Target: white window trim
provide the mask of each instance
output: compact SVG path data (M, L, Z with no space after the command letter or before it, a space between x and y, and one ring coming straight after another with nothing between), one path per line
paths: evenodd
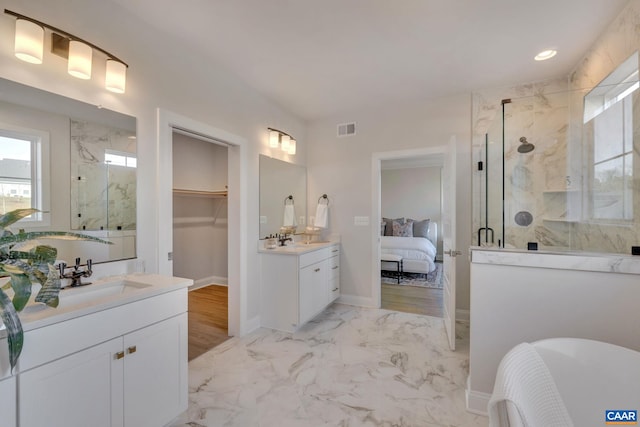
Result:
M35 179L34 190L31 195L32 199L36 199L36 206L41 212L31 218L25 218L16 223L29 227L45 227L51 225L51 200L50 183L51 179L50 166L50 137L49 133L45 131L17 126L0 122L0 128L5 136L29 140L33 141L32 146L32 159L31 164L32 170L31 174Z

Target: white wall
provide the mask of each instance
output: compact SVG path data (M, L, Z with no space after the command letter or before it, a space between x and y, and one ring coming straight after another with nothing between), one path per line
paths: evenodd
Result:
M156 272L158 268L158 196L164 194L170 197L171 188L157 188L158 176L170 172L158 170L159 159L158 134L156 115L159 107L245 138L249 144L241 160L246 166L243 179L247 193L240 196L249 215L256 218L243 224L246 229L243 251L240 255L248 266L258 265L256 242L258 238L258 153L302 164L306 156L306 139L304 123L250 88L218 64L204 61L188 44L174 38L169 38L143 21L137 19L116 3L93 0L69 0L52 3L48 0L8 0L3 2L4 7L45 22L79 36L114 53L129 64L126 94L114 95L103 88L104 64L97 53L94 58L94 78L85 82L67 75L65 59L45 52L44 64L37 66L18 60L13 56L15 19L5 14L0 15L0 76L12 80L135 116L138 120L138 256L144 260L147 271ZM279 128L295 136L298 142L297 155L290 156L268 147L267 126ZM257 269L250 268L246 273L247 297L246 310L240 314L245 321L259 316L259 277Z
M314 213L317 197L325 192L330 198L330 223L331 233L340 233L342 241L341 270L341 292L351 301L374 306L373 291L371 227L378 227L378 219L370 218L370 226L354 226L354 216L370 216L372 209L372 153L429 147L446 146L452 135L456 135L458 144L456 201L457 201L457 248L465 255L457 260L457 309L469 309L469 265L466 254L470 243L471 204L470 131L470 97L465 95L397 106L380 107L366 111L339 114L310 124L308 135L309 211ZM336 124L357 121L356 136L337 138Z
M442 191L441 175L442 167L425 167L394 169L384 169L384 161L381 173L381 208L382 216L388 218L410 218L416 220L430 219L440 227L441 223L442 200L441 195ZM437 258L441 259L442 253L441 236L438 234L438 253Z

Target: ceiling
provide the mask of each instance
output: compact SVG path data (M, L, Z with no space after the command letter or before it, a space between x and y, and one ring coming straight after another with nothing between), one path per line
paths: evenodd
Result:
M472 92L477 90L568 75L599 35L629 0L272 0L194 0L177 2L173 0L112 0L139 19L201 52L203 66L222 66L288 111L304 120L311 121L339 113L382 105L388 106ZM552 46L560 52L555 58L542 62L533 61L535 54Z

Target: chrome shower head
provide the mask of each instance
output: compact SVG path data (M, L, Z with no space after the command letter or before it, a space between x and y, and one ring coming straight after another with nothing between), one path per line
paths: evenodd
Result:
M527 137L521 137L519 140L521 143L517 150L520 153L528 153L534 150L535 147L534 144L528 142L526 138Z

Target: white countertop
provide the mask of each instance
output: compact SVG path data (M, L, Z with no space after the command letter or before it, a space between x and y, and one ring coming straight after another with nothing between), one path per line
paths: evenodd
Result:
M265 249L263 240L258 241L258 252L268 254L295 255L299 255L310 252L333 246L340 242L332 241L313 243L306 244L302 242L298 242L285 246L279 246L273 249Z
M67 320L118 306L190 286L193 284L193 280L183 278L151 274L135 273L126 275L105 277L93 281L92 284L77 288L61 290L59 296L61 302L59 308L52 308L40 303L31 303L19 314L24 332ZM114 282L123 280L140 284L145 287L128 291L124 293L100 296L101 285L107 285ZM63 303L65 296L77 297L81 293L88 295L96 291L96 298L82 298L83 302L71 304L65 307ZM7 335L3 324L0 328L0 339Z
M507 249L476 247L470 247L471 263L484 264L505 265L570 270L635 274L640 274L640 256L636 256L623 254L605 253L573 252L531 251L519 249Z

